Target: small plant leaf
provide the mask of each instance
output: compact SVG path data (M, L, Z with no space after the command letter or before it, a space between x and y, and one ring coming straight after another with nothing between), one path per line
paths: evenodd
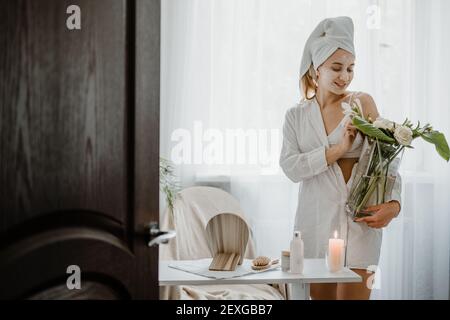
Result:
M389 142L390 143L394 143L395 139L392 138L387 135L381 130L373 126L373 125L362 118L358 116L354 116L352 121L353 125L364 134L372 138L375 138L381 141Z
M422 133L421 136L424 140L435 145L436 150L442 158L446 160L448 163L450 156L450 152L448 144L445 137L441 132L437 131L429 131L431 132Z

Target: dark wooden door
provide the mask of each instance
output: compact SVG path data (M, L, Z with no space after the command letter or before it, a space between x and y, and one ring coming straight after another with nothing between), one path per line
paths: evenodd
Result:
M101 299L158 298L158 249L147 247L146 224L158 220L159 160L160 0L0 0L0 298L9 299L47 298L51 299L90 298ZM66 23L74 12L66 13L69 5L76 5L81 9L80 29L69 30ZM69 277L77 275L71 266L79 267L81 289L67 287Z

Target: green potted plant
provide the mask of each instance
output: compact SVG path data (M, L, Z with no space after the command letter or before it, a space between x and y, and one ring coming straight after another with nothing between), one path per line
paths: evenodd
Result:
M180 189L179 183L174 173L174 167L170 161L160 156L159 169L160 167L160 191L164 193L167 205L170 212L172 213L173 209L173 206L177 193Z

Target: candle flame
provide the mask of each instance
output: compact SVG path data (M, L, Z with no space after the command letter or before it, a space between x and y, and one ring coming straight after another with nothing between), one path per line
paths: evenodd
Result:
M337 239L337 230L335 230L334 234L334 238Z

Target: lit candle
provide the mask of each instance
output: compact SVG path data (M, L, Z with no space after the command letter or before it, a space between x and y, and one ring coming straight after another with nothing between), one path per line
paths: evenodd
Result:
M328 267L331 272L336 272L340 270L343 266L344 250L344 240L342 239L338 239L337 236L337 231L335 231L334 234L334 239L329 239L328 257L327 264L328 262Z

